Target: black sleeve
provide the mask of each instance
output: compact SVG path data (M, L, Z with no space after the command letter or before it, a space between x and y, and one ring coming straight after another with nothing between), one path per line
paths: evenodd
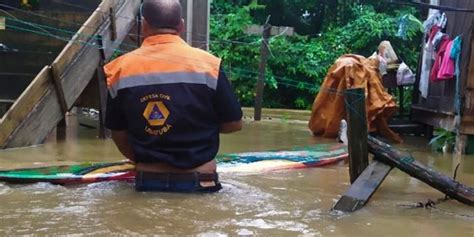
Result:
M216 90L216 94L214 104L214 108L218 117L218 121L220 124L225 123L231 122L238 121L242 119L242 113L241 106L228 79L221 67L220 71Z
M114 98L111 97L109 92L107 101L106 116L105 121L105 125L108 129L113 130L120 131L127 130L128 127L125 115L123 113L119 101L118 97Z

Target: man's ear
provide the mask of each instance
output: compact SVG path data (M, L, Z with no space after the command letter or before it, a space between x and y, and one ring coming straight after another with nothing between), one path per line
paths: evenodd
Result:
M144 17L142 17L141 22L141 30L143 33L143 35L146 39L146 37L150 36L151 32L151 28L149 24Z
M179 34L181 34L185 32L186 31L185 24L185 20L183 19L181 19L180 23L177 29Z

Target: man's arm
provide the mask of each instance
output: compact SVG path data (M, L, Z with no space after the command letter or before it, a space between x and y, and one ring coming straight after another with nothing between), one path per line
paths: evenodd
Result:
M243 126L242 120L240 120L238 121L230 122L221 124L220 127L220 133L227 134L233 133L242 130L242 126Z
M134 161L134 153L128 138L128 128L125 114L124 114L118 98L112 98L110 94L109 94L107 102L106 115L105 122L105 126L112 131L112 138L117 147L121 153L128 159Z
M216 91L216 95L214 105L216 113L218 118L220 133L227 134L240 131L243 125L242 120L242 112L240 104L229 81L221 67L219 75Z
M126 130L120 131L116 130L112 130L112 138L117 147L122 154L123 155L130 160L133 161L135 160L133 150L128 140L128 133Z

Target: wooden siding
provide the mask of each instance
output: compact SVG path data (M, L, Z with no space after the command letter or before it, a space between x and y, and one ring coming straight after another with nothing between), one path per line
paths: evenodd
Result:
M417 87L414 96L414 102L412 108L413 114L412 116L414 120L436 127L439 127L451 130L455 127L452 126L455 113L454 108L454 104L456 80L450 80L441 82L430 82L429 89L428 98L424 99L419 93ZM448 22L446 32L452 39L461 34L463 41L460 68L461 66L461 91L464 105L463 110L465 115L472 114L474 110L473 99L474 94L470 92L474 89L474 78L472 74L473 71L471 61L472 35L474 19L474 13L450 12L446 12L448 18ZM451 7L474 9L474 1L470 0L441 0L439 5ZM463 119L462 130L470 133L474 131L474 128L468 128L470 125L469 121L470 115Z

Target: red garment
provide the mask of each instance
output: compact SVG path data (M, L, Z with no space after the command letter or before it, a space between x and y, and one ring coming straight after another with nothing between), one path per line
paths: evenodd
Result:
M455 63L454 59L451 58L451 53L453 45L453 41L449 41L449 42L446 47L445 53L442 60L440 69L437 78L439 80L443 80L454 79L455 73Z
M436 55L435 62L434 62L430 77L430 80L433 81L439 81L438 78L438 74L440 70L443 59L445 55L445 52L447 48L447 46L450 41L449 37L448 36L444 36L441 41L440 44L438 51Z
M439 26L435 25L431 28L430 32L428 36L428 41L426 41L430 44L431 44L433 40L436 35L441 29Z

